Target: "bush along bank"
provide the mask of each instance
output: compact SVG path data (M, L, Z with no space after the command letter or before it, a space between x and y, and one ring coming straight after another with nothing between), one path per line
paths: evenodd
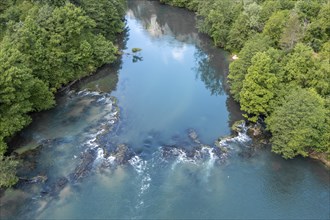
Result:
M285 158L293 158L298 155L306 157L321 158L324 163L329 165L330 157L330 43L330 4L328 0L283 0L277 1L267 0L160 0L160 2L189 9L195 11L198 19L198 27L200 31L208 34L213 40L215 45L237 54L236 59L230 64L228 80L230 85L230 92L234 99L239 102L245 118L249 121L254 123L261 121L266 123L266 129L271 132L272 151L281 155Z

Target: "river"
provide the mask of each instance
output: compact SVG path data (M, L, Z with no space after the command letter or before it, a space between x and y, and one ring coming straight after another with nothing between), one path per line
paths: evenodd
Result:
M0 199L1 218L43 219L157 219L259 219L330 219L330 188L329 171L318 162L302 158L287 160L271 153L269 147L255 150L250 139L244 132L219 144L221 148L216 146L217 138L232 135L230 128L234 121L241 119L239 107L228 94L227 76L229 60L227 52L214 47L208 37L197 32L194 14L185 10L162 5L155 1L128 1L127 20L127 35L123 44L124 53L117 63L103 67L94 75L83 80L68 91L57 95L57 105L54 109L35 115L33 123L20 134L16 144L22 146L15 151L23 159L23 165L19 170L19 176L31 180L22 181L12 189L5 191ZM139 52L133 53L131 48L142 48Z

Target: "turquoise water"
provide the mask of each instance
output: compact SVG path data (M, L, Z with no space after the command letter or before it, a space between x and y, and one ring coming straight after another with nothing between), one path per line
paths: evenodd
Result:
M74 219L180 219L319 219L330 218L330 188L329 172L318 162L306 159L285 160L266 149L252 151L251 141L244 133L221 144L226 151L219 150L213 143L220 137L231 135L230 127L234 120L240 119L238 107L227 94L226 76L228 71L228 54L220 49L215 48L207 37L196 32L193 13L163 5L153 1L128 1L127 21L128 37L122 58L116 64L102 67L97 74L84 80L66 93L59 95L57 108L35 116L33 123L20 134L20 144L25 146L16 150L25 161L19 176L30 178L39 175L47 176L48 180L34 183L22 182L14 189L6 191L1 198L1 218ZM124 159L120 160L122 153L118 145L127 146ZM142 48L140 52L133 54L131 48Z

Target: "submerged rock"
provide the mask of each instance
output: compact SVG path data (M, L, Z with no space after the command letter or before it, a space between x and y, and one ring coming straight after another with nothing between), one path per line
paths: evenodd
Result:
M116 149L114 153L115 158L116 158L115 160L118 165L126 164L130 158L131 159L134 155L133 152L130 150L126 144L118 144Z
M93 166L93 163L96 157L96 155L95 150L89 149L82 154L82 162L75 168L74 172L70 175L72 179L74 182L78 181L88 175Z
M42 183L46 181L47 181L48 177L43 175L39 175L31 178L20 178L20 180L30 183L40 183L40 182Z
M66 177L63 177L59 178L56 182L55 187L55 191L58 192L62 190L69 182L69 181Z
M194 142L198 144L202 144L201 143L198 138L197 132L193 129L189 129L188 131L188 135L190 139Z

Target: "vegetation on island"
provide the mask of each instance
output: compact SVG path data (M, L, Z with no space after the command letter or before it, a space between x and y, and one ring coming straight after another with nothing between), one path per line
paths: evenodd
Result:
M123 17L125 12L125 0L0 0L0 7L0 172L0 187L14 185L18 180L15 174L16 161L6 155L8 139L31 122L30 113L51 108L55 104L54 93L65 84L90 74L103 64L113 62L116 58L118 48L113 44L117 34L123 31L124 25Z
M330 155L330 21L330 2L325 0L209 0L160 0L161 2L175 6L187 8L196 12L199 30L209 35L216 45L237 54L239 58L230 64L228 79L230 86L230 91L234 99L240 103L241 109L245 112L244 116L251 122L262 120L266 121L267 128L272 134L272 151L281 155L285 158L292 158L299 155L307 157L310 153L321 152Z

